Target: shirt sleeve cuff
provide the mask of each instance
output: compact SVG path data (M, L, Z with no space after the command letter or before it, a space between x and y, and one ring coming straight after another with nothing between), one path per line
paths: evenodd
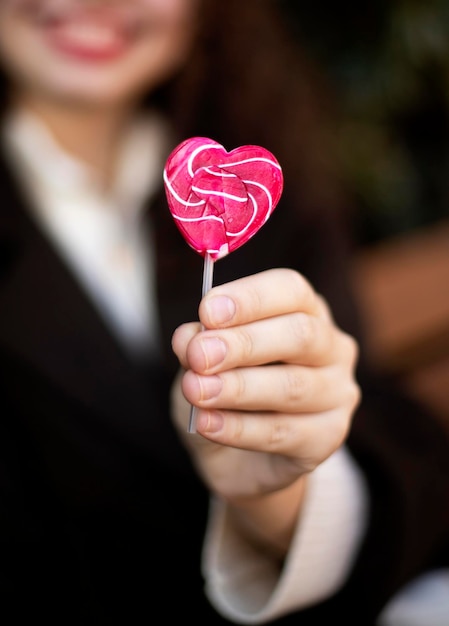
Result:
M358 467L346 449L342 448L335 453L319 466L310 475L304 504L290 549L282 569L270 557L246 542L231 524L226 503L218 500L211 501L210 517L203 551L203 569L208 597L217 610L229 619L242 624L258 624L316 603L330 596L343 584L351 567L365 530L367 517L368 497L364 479Z

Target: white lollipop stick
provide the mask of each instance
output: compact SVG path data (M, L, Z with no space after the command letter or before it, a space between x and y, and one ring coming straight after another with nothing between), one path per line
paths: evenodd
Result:
M211 289L213 282L213 277L214 261L210 254L206 253L204 257L203 275L202 290L202 297ZM188 432L192 433L196 433L196 427L197 407L192 405L190 415L189 423L188 428ZM204 329L203 325L201 329Z

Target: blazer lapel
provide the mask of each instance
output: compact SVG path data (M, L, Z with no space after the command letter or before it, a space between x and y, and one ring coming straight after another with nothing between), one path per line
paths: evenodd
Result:
M116 418L120 423L124 414L137 417L136 422L143 421L143 412L148 423L148 407L160 404L160 399L151 396L154 385L148 385L148 375L160 377L160 365L149 363L144 366L133 363L112 334L68 267L64 264L28 213L26 207L27 199L17 185L11 183L11 172L7 171L6 163L0 165L0 344L3 350L36 370L58 388L110 420Z

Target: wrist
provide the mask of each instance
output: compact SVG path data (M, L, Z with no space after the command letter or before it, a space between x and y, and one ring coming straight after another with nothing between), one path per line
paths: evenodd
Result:
M246 540L272 553L274 557L282 560L287 553L297 524L305 494L308 475L304 474L298 478L295 482L284 488L274 492L228 502L230 517L238 532L245 536Z

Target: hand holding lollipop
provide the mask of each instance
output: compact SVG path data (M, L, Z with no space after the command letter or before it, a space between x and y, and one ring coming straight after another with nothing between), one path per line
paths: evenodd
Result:
M168 203L175 222L189 245L204 258L203 297L199 306L201 333L196 322L181 324L172 335L172 346L182 368L172 387L172 417L180 432L198 432L199 437L186 437L186 442L198 470L211 492L229 505L238 523L282 558L287 551L304 495L307 475L334 452L345 438L360 393L353 373L358 350L355 341L336 326L326 302L300 273L291 268L273 268L211 288L214 262L230 253L251 238L271 215L280 197L283 181L280 166L271 153L257 146L243 146L229 153L213 140L196 137L180 144L169 157L164 173ZM186 400L191 403L190 420Z

